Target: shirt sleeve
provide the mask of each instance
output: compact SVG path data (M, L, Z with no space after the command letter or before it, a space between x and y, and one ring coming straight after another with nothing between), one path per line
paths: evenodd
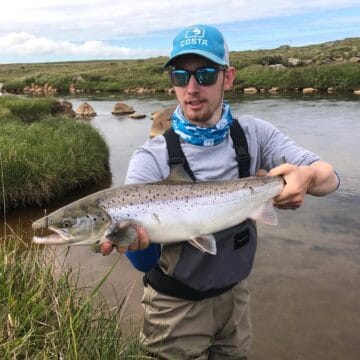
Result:
M128 251L125 253L127 257L135 268L140 271L145 272L149 271L157 264L161 254L161 245L153 243L149 245L149 247L143 250L132 251Z

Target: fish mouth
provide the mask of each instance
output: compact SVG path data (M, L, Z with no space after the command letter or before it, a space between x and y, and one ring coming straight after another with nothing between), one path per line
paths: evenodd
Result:
M54 244L59 245L64 244L68 244L73 242L74 238L72 235L59 229L53 227L49 227L46 229L53 231L53 233L49 235L45 236L34 236L32 240L34 243L39 244Z

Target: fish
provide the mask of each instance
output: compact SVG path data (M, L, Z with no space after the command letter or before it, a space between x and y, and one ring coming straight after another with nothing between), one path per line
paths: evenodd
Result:
M169 179L153 183L139 184L130 184L106 189L87 196L69 204L33 222L32 227L34 231L47 229L52 232L48 236L33 236L33 242L37 244L76 245L98 245L109 240L115 245L129 245L137 238L136 226L141 225L148 234L150 242L164 244L176 243L186 241L203 252L216 255L217 251L214 233L229 228L249 219L277 226L277 216L271 201L280 193L285 185L281 176L255 176L233 180L193 182L184 172L180 164L180 169L174 170Z

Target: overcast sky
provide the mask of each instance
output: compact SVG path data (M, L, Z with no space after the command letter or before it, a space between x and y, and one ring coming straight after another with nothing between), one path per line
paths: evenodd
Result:
M132 1L112 0L2 0L0 7L0 63L60 61L72 60L145 58L162 55L168 55L173 38L182 27L195 24L211 24L216 26L223 32L231 50L241 50L273 48L283 45L298 46L360 36L360 0L270 0L180 0L136 0Z

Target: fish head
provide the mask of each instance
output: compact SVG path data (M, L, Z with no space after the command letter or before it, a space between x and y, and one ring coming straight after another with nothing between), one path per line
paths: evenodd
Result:
M33 236L33 242L40 244L58 244L81 245L94 244L101 240L111 224L111 220L109 216L105 211L95 204L82 204L74 203L66 206L35 221L32 225L33 230L42 230L46 229L52 232L49 236Z

